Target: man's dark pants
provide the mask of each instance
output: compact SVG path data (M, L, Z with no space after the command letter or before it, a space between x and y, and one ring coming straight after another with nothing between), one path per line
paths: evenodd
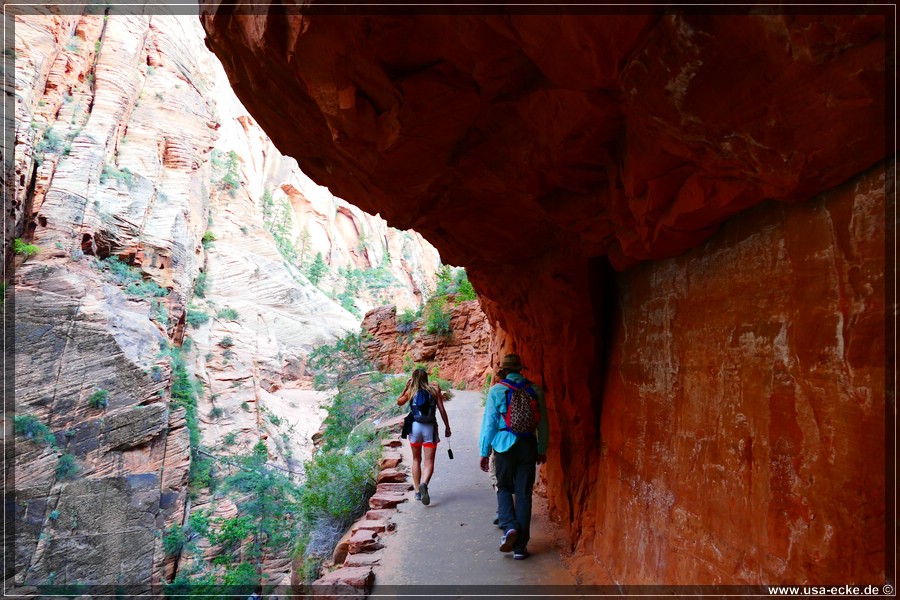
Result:
M499 523L503 530L516 529L519 534L513 552L521 552L525 550L530 537L530 524L532 508L532 491L536 475L537 442L534 436L523 437L517 439L513 446L505 452L495 453L495 462L498 487L497 495Z

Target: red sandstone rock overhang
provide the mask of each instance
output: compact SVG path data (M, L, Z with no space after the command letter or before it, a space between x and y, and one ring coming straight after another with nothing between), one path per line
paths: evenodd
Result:
M380 213L396 228L415 228L438 247L445 262L470 266L536 260L552 247L579 256L607 256L618 270L643 260L674 256L708 238L725 219L764 200L803 201L870 167L896 149L886 141L886 46L890 14L885 6L831 15L686 12L678 14L529 14L387 15L285 14L272 8L272 15L233 14L209 4L201 16L210 47L222 60L238 95L284 153L296 157L305 173L365 210Z

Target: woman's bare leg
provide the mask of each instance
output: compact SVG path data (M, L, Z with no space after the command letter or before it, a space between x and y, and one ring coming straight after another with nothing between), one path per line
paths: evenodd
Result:
M422 446L415 446L411 445L412 457L412 476L415 492L418 493L422 472L421 466L422 456ZM433 461L433 451L432 453L432 463Z

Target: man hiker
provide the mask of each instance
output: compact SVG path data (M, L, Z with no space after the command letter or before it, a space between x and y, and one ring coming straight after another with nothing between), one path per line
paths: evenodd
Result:
M524 560L529 556L527 545L529 540L532 505L532 491L536 475L536 465L545 463L549 430L543 392L538 386L521 375L524 366L519 355L509 354L503 357L500 368L509 370L507 377L490 388L486 401L479 442L482 471L489 472L489 457L493 449L496 472L499 527L504 531L499 548L501 552L512 552L515 560Z

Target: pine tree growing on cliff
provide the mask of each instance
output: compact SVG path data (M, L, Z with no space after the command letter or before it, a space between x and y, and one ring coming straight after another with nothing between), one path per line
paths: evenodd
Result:
M307 272L307 276L311 283L317 285L328 269L328 267L323 258L321 252L317 252L316 256L313 262L310 266Z
M298 264L300 268L304 268L308 254L311 248L311 239L312 237L308 225L304 225L303 229L297 239L296 245L298 258Z

